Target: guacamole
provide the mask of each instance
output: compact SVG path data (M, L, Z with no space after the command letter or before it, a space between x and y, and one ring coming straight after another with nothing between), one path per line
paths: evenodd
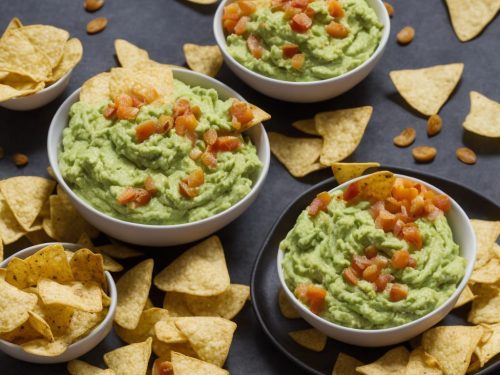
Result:
M220 100L215 90L189 86L174 79L174 90L175 102L166 104L152 103L136 104L137 98L125 95L97 104L77 102L70 109L68 127L63 131L62 148L59 154L59 163L62 176L75 193L99 211L116 218L128 221L147 224L176 224L192 222L207 218L231 207L250 192L261 168L261 164L254 145L233 127L238 123L231 111L237 101L233 99ZM237 102L245 107L247 103Z
M354 69L368 59L378 47L381 37L383 27L374 10L367 4L366 0L349 0L335 1L317 0L312 2L304 1L273 1L271 6L268 2L260 3L253 11L239 10L239 18L237 23L233 20L235 11L227 10L224 15L223 24L228 35L226 40L229 52L237 61L249 69L269 77L290 81L317 81L339 76Z
M379 218L374 219L381 209L380 202L374 207L368 200L346 201L344 192L337 191L331 194L331 200L312 216L310 208L301 213L294 227L280 244L280 248L284 253L282 267L285 281L290 290L315 313L327 320L344 326L362 329L378 329L401 325L417 319L434 310L449 298L464 275L466 262L459 254L459 246L453 241L452 232L443 213L433 209L433 215L419 215L412 224L406 224L406 228L417 228L422 242L409 243L405 238L408 231L395 235L397 224L393 228L381 227ZM321 301L312 301L316 305L304 302L304 286L312 288L312 292L323 292ZM401 265L401 254L406 254Z

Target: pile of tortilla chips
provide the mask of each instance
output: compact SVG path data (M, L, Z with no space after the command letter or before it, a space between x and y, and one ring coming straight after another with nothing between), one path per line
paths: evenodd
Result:
M339 110L328 112L318 113L314 119L301 120L293 123L294 127L303 132L310 135L319 136L314 138L293 138L272 132L268 133L272 152L294 177L302 177L312 172L329 166L350 156L356 149L361 141L371 116L373 108L369 106Z
M19 18L13 18L0 39L0 102L10 99L33 94L54 83L71 71L81 60L83 53L81 42L75 38L69 39L69 33L65 30L48 25L35 25L23 26Z
M65 352L69 345L85 336L106 317L111 300L106 294L108 285L105 277L102 256L84 248L73 252L65 250L61 244L52 244L23 259L14 257L2 271L0 279L0 338L19 345L27 352L42 356L56 356Z

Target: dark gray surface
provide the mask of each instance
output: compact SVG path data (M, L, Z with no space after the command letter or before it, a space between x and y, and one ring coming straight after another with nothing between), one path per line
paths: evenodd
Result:
M499 102L500 66L500 23L495 19L478 38L465 44L459 42L452 31L444 1L393 1L396 14L392 20L391 36L384 58L368 78L349 93L328 102L300 105L272 100L250 89L224 67L217 77L251 101L266 109L274 118L265 125L268 129L294 135L300 134L289 126L293 120L310 117L319 111L370 104L374 107L374 113L360 146L348 161L378 161L384 164L409 168L444 177L463 183L496 202L500 202L498 175L500 171L500 142L464 133L461 125L469 109L468 91L476 90ZM47 164L46 137L51 118L64 99L90 77L116 65L113 44L114 38L124 38L148 50L152 59L183 65L182 45L186 42L213 44L212 21L216 6L196 6L180 0L108 0L103 9L93 14L84 12L81 0L0 0L0 28L4 28L12 17L19 16L24 24L41 23L52 24L66 29L83 42L84 58L74 71L70 85L62 96L42 109L29 112L17 112L0 109L0 146L4 148L7 156L15 152L26 152L30 157L30 164L21 169L16 168L7 157L0 161L0 178L18 175L44 175ZM329 171L318 172L301 180L293 178L273 157L267 181L259 197L244 215L219 233L225 248L232 280L236 282L249 283L252 263L269 229L282 210L300 193L313 184L331 176ZM425 120L406 106L392 86L388 74L391 69L415 68L461 61L466 64L463 77L455 92L440 113L445 123L441 134L429 140L425 133ZM239 325L226 366L234 374L298 374L304 373L276 349L260 328L251 309L248 305L236 320ZM416 143L438 147L438 156L432 164L415 165L409 149L399 149L392 145L392 137L408 126L416 127L418 133ZM64 373L64 366L43 366L26 364L0 354L0 374L45 374ZM84 358L95 364L102 364L102 354L119 344L119 340L113 334ZM96 15L109 17L108 29L99 34L89 37L85 32L85 24ZM467 167L455 158L455 149L464 145L473 148L478 154L478 164ZM398 46L395 41L395 33L408 23L416 28L416 39L407 47ZM184 248L148 250L148 254L155 257L157 271ZM156 304L160 304L160 295L156 295Z

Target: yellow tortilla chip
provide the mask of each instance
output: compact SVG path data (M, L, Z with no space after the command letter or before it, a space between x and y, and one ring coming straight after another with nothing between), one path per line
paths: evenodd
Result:
M156 308L154 307L149 309L143 310L136 328L132 330L126 329L118 325L115 325L115 331L121 339L129 344L145 341L149 337L154 337L155 331L155 324L161 321L165 321L169 318L169 314L166 309Z
M62 58L57 66L53 70L52 74L49 80L49 84L50 83L56 82L70 71L80 62L83 55L83 48L80 40L76 38L73 38L66 42L64 48L64 52Z
M83 282L90 281L96 282L103 290L107 290L107 284L104 269L102 256L99 254L94 254L90 249L83 248L76 251L69 262L73 274L74 280Z
M409 359L409 352L404 346L400 346L390 350L381 357L376 361L372 363L365 365L357 367L356 370L360 373L366 375L393 375L391 374L398 375L404 373L407 364Z
M222 53L217 45L213 45L203 46L190 43L186 43L183 47L184 54L188 67L193 70L212 77L215 77L222 66L223 62Z
M249 129L250 128L270 119L271 117L272 116L260 108L250 103L248 103L252 112L253 116L252 120L245 124L242 124L241 128L237 131L240 132L240 133Z
M473 292L476 297L472 302L471 309L468 316L468 321L474 324L478 324L483 323L487 324L500 323L500 289L497 285L479 284L473 286Z
M76 309L87 312L100 312L103 308L100 286L94 282L81 282L77 281L69 282L65 284L61 284L55 281L48 279L40 279L38 283L38 292L44 304L60 304L73 307Z
M20 289L24 289L32 285L36 285L36 282L32 276L31 271L30 265L23 259L18 258L14 257L7 266L5 274L5 280L12 285Z
M471 282L487 284L491 284L495 283L500 280L500 258L492 258L483 266L479 268L474 270L470 278Z
M65 30L49 25L28 25L30 26L25 26L20 29L22 33L26 36L33 46L40 51L49 59L50 63L51 69L57 66L61 60L66 42L69 37L69 33Z
M20 29L19 28L23 27L22 23L19 18L15 17L13 18L12 18L7 27L4 31L4 35L8 30Z
M298 120L292 123L292 126L297 129L303 132L304 133L315 136L320 136L316 128L315 120L313 119L306 119L302 120Z
M423 349L438 361L444 375L454 375L465 374L471 360L472 354L483 334L483 328L480 326L441 326L430 329L423 334L422 341Z
M285 318L292 319L299 318L301 317L287 296L283 289L280 289L279 293L278 294L278 302L280 311Z
M23 236L26 232L19 223L12 212L0 191L0 235L2 238L4 244L7 245L12 243L16 241Z
M63 338L69 342L73 342L80 337L86 335L90 332L104 319L108 312L108 309L104 309L101 311L96 313L92 312L88 312L79 310L75 310L71 317L71 321L69 326L62 338Z
M314 328L292 331L288 333L291 338L298 344L303 347L316 352L319 352L323 351L326 345L327 339L326 335Z
M32 311L29 311L29 317L28 321L31 326L41 335L50 341L54 341L54 336L52 332L51 328L47 322L39 315Z
M62 338L58 338L52 342L44 338L32 340L21 345L22 349L27 352L33 354L40 356L44 356L48 357L60 355L66 351L70 343Z
M472 301L475 297L472 291L468 285L466 285L466 286L460 295L455 305L454 304L454 308L457 308L462 306Z
M149 297L148 296L144 309L145 310L155 307L153 303Z
M470 111L464 121L463 126L468 131L484 136L494 138L500 137L500 104L475 91L470 91L470 103L471 101Z
M105 354L104 355L104 360L108 367L114 371L116 375L145 375L147 371L149 359L151 355L151 350L152 338L148 338L144 342L131 344L127 346L121 347Z
M135 257L139 257L144 255L143 253L118 243L114 243L107 245L100 246L96 249L102 253L117 259L126 259Z
M24 292L13 286L0 277L0 333L10 332L28 320L29 316L28 312L33 309L37 302L37 296L33 294Z
M460 63L440 65L420 69L391 71L390 77L399 93L411 107L423 114L429 116L438 113L440 109L445 103L455 88L462 75L464 64Z
M225 291L230 286L229 276L223 250L222 244L217 236L212 236L186 251L158 274L154 279L155 286L161 290L169 292L178 292L201 296L211 296L219 294Z
M20 89L1 83L0 84L0 102L15 98L29 95L37 92L41 90L45 87L45 82L39 82L37 83L31 83L31 87L27 88Z
M116 323L124 328L131 330L137 328L144 307L146 303L151 285L153 267L154 263L152 259L148 259L138 264L125 273L116 283L118 299L115 317L114 319Z
M114 371L110 369L102 369L91 365L83 361L79 360L73 360L67 363L67 368L68 372L72 375L115 375Z
M214 365L173 351L171 354L171 360L175 375L229 375L229 372Z
M67 331L70 326L71 322L74 312L74 307L66 306L59 304L48 305L44 305L40 299L39 299L37 304L33 310L35 312L46 321L50 328L54 336L58 336L63 335Z
M149 61L149 55L147 51L142 49L127 41L122 39L116 39L114 43L115 50L117 58L119 62L122 67L132 67L141 62Z
M157 339L165 343L170 344L184 343L188 342L187 337L179 330L175 324L176 318L168 318L167 320L163 320L156 323L154 327L154 332Z
M332 375L357 375L359 374L356 370L357 367L363 366L362 362L344 353L340 352L336 360L334 368L333 367Z
M494 251L492 250L496 240L500 234L500 221L489 221L476 219L472 219L471 224L475 233L477 249L476 252L476 262L474 266L474 270L480 268L487 264L495 255Z
M99 249L94 246L90 238L87 233L82 233L77 242L79 244L89 249L95 253L100 254L103 258L103 266L105 271L114 272L120 272L123 270L123 266L114 260L114 259L100 251Z
M249 298L250 292L250 286L238 284L230 284L226 291L218 295L205 297L185 294L184 296L187 308L195 315L200 316L219 316L223 318L231 320L240 312Z
M0 339L19 345L27 342L41 337L40 333L35 330L27 320L26 322L20 325L20 326L9 332L3 333L0 334Z
M198 358L197 354L194 351L188 342L182 343L174 343L168 344L161 341L153 337L152 351L159 357L166 360L171 360L171 352L176 352L181 353L189 357Z
M318 132L324 139L322 151L321 150L320 162L325 165L331 165L332 163L340 161L346 158L354 152L360 143L373 111L372 106L364 106L355 108L338 110L329 112L318 113L315 117L316 128Z
M477 355L480 367L483 367L488 361L499 353L500 353L500 323L493 325L487 327L492 330L491 334L492 333L486 341L482 343L476 348L475 353Z
M325 167L318 162L323 145L323 141L318 138L294 138L285 136L278 133L270 132L268 134L271 150L273 154L288 170L294 177L302 177L317 170L324 168Z
M380 171L371 174L358 181L357 181L360 192L360 196L366 199L373 198L376 200L383 200L389 196L390 196L392 188L396 179L393 173L388 171Z
M102 104L111 99L110 85L111 77L111 73L105 72L97 75L87 80L82 86L80 92L80 101L89 104Z
M3 241L1 235L1 231L0 233L0 262L3 261L4 257L4 248Z
M463 42L469 41L479 35L484 28L493 20L500 8L500 1L496 0L446 0L453 28L459 40Z
M432 356L427 353L419 346L410 353L409 361L405 370L404 375L442 375L443 373L440 368L438 362Z
M357 177L361 176L367 169L371 168L375 168L380 166L380 164L376 162L356 163L341 163L337 162L332 164L332 170L336 179L338 184L341 184L350 180Z
M163 307L168 310L172 317L185 317L194 315L188 308L185 299L185 294L173 292L169 292L165 294L163 303Z
M197 354L199 358L205 361L216 365L222 367L227 357L234 333L236 329L236 323L219 317L180 317L175 319L175 324L180 331L186 336L191 346Z
M0 189L6 201L20 225L28 232L39 214L45 202L54 188L55 182L41 177L25 176L19 176L0 181Z
M30 285L36 285L41 278L45 278L62 283L74 280L73 279L73 275L62 245L60 244L54 244L45 247L25 259L25 262L29 265L30 273Z
M46 232L42 229L26 233L26 236L28 239L33 245L45 243L54 241L54 239L48 236Z

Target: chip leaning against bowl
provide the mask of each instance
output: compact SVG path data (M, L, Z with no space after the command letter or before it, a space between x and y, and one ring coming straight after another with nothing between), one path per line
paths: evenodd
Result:
M129 93L116 95L113 102L109 99L99 103L77 102L71 107L69 125L63 132L63 148L59 155L60 168L62 175L73 191L101 212L123 220L148 224L177 224L197 221L214 215L232 206L248 194L261 167L254 144L240 133L261 120L252 105L232 99L221 101L215 90L189 86L174 79L173 88L175 100L156 101L157 93L154 89L145 85L133 87Z
M249 69L269 77L290 81L311 81L322 80L339 76L359 66L371 56L377 48L381 38L383 26L375 12L365 0L296 0L248 1L243 0L229 4L224 8L223 26L228 35L226 40L229 52L237 61Z
M459 255L459 246L453 241L452 232L444 214L452 206L447 196L437 194L418 183L397 178L384 199L369 199L357 181L343 191L320 193L307 209L301 213L294 227L280 245L284 255L282 265L285 282L298 299L314 313L331 322L358 329L378 329L398 326L417 319L431 312L447 300L456 289L465 272L466 260Z

